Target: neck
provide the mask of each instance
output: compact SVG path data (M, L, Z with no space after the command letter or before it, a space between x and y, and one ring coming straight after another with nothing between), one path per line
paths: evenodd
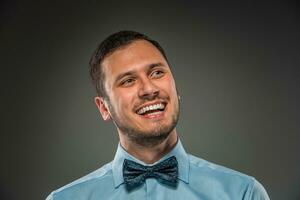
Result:
M171 151L176 144L177 142L177 133L175 128L164 141L152 147L147 147L134 143L127 138L121 133L119 133L120 141L120 142L122 146L129 154L142 161L148 164L150 164L154 163L160 159L165 155Z

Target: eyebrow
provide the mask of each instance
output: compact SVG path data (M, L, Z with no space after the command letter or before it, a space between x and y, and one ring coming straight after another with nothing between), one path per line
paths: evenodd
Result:
M163 63L159 62L160 63L154 63L149 65L148 68L151 69L155 68L156 67L166 67Z
M115 81L116 82L123 78L123 77L128 76L135 74L135 70L130 70L132 71L128 71L124 73L119 74L116 78ZM150 64L147 66L146 65L148 71L149 70L150 70L156 67L166 67L163 63L159 62L158 63L154 63Z

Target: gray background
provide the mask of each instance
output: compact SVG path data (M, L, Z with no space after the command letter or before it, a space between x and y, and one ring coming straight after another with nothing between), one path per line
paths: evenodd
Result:
M105 163L112 160L118 141L116 131L112 124L103 122L93 102L95 93L88 76L88 61L97 44L111 33L124 29L131 29L145 33L159 41L167 52L182 99L181 114L178 131L187 152L256 177L265 187L273 200L300 200L299 111L299 52L300 48L299 35L299 4L294 1L255 2L251 1L218 3L214 1L203 3L195 1L83 1L79 4L74 1L1 1L0 40L1 70L1 100L0 181L1 199L11 199L34 200L43 199L52 191L98 168Z

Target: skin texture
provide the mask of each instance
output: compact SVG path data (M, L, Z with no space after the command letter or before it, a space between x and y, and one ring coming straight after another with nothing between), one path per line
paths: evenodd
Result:
M158 160L171 150L175 146L177 139L176 125L179 117L179 102L175 82L172 73L168 64L161 53L150 42L143 40L137 40L128 45L117 50L110 54L103 60L102 65L105 76L105 88L109 98L95 97L95 102L102 116L105 121L112 119L117 127L121 145L129 153L139 159L147 163L153 163ZM151 115L140 115L136 113L142 107L151 105L161 103L166 106L164 110Z

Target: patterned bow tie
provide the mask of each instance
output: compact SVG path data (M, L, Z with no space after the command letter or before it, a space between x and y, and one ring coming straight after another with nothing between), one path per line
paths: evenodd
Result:
M178 163L175 156L173 156L155 165L151 166L146 166L136 163L136 162L125 159L123 165L123 176L125 184L127 191L130 191L140 186L144 183L147 178L156 178L159 182L172 187L176 187L178 182L177 178L178 176Z

